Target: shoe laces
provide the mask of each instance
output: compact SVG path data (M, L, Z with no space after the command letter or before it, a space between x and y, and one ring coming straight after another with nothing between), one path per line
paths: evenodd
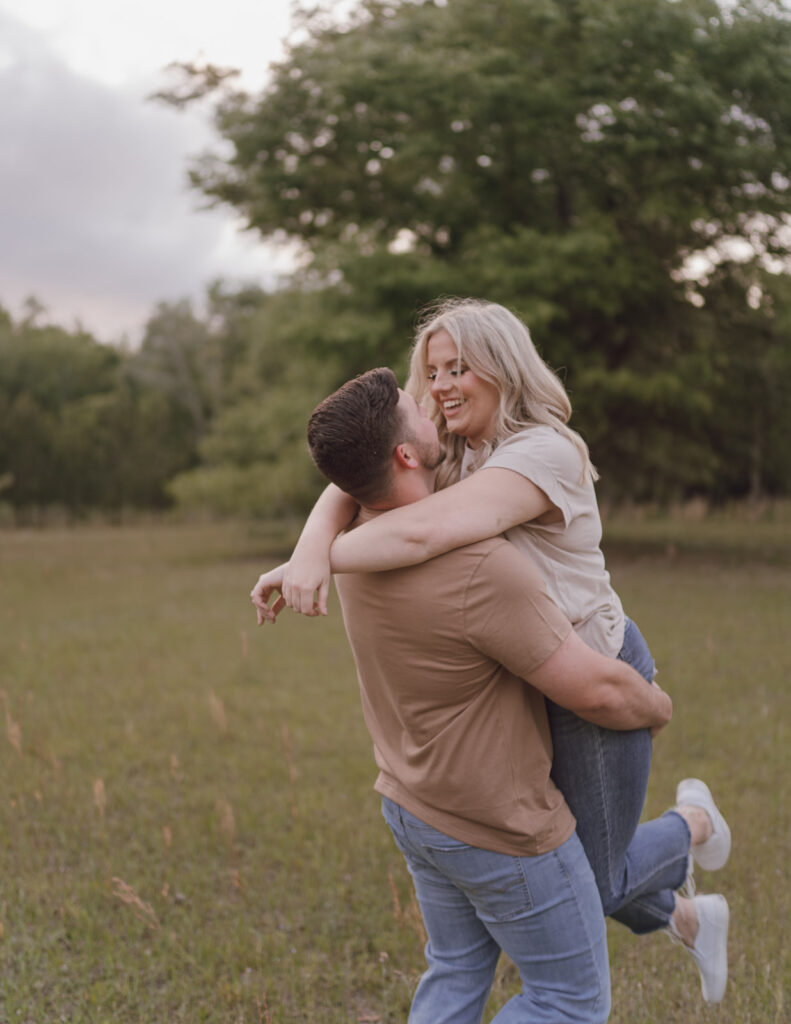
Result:
M691 852L688 858L687 874L684 881L677 891L681 896L691 900L696 896L696 883L694 877L694 862Z
M687 948L676 928L675 924L671 918L664 930L664 933L674 945L680 945L685 948Z

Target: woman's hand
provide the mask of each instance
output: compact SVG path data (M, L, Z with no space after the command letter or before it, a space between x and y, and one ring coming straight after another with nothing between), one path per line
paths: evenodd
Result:
M278 615L286 604L282 591L284 571L288 568L288 562L260 576L250 595L252 602L256 609L258 626L262 625L266 622L274 623ZM275 600L270 607L269 601L273 594L278 594Z
M313 562L303 568L293 562L287 562L261 575L250 594L251 600L256 609L258 626L268 622L274 623L282 609L287 606L308 616L327 615L327 603L331 573L328 562L323 571L315 567L317 563ZM277 598L270 604L270 600L275 593Z
M289 562L261 576L250 596L258 612L260 625L265 621L274 622L281 609L286 605L307 616L326 615L331 573L329 552L334 539L357 516L358 504L350 497L331 483L321 495L309 517ZM269 607L268 602L275 590L281 596Z
M285 567L281 592L286 605L304 615L313 616L328 614L327 605L331 575L329 559L319 557L317 551L310 558L300 558L298 549Z

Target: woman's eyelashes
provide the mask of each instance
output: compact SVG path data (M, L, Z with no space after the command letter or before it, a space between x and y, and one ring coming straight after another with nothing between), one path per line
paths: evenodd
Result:
M448 370L448 374L452 377L460 376L466 373L468 369L466 366L462 365L460 368L454 367ZM432 371L427 374L427 380L431 382L435 381L437 377L437 371Z

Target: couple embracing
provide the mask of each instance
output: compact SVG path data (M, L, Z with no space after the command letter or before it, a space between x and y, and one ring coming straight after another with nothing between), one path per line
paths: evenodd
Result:
M641 824L654 733L671 719L671 701L655 682L653 658L637 626L625 616L604 564L594 484L597 475L581 437L567 426L571 406L561 382L537 354L525 324L501 305L473 300L452 300L430 310L419 327L404 392L389 369L374 370L348 382L315 409L308 426L308 444L317 467L331 481L310 516L290 563L262 575L251 594L260 623L272 622L286 604L306 614L325 614L330 573L335 573L345 624L356 663L365 720L373 740L383 814L412 874L427 933L426 968L412 1001L410 1024L478 1024L503 949L521 972L522 988L496 1015L497 1024L607 1021L611 1009L604 914L640 934L665 929L696 961L706 1002L721 1001L727 978L728 907L723 895L692 895L692 867L722 868L730 853L730 832L705 783L691 777L678 783L674 807L658 819Z

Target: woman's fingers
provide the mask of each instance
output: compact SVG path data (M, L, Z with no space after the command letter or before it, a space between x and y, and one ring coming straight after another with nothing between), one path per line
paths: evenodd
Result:
M325 576L318 588L316 606L320 615L327 616L328 612L328 600L330 581L330 576Z
M311 616L327 614L327 600L329 588L329 575L298 580L286 574L283 581L282 593L287 605L301 614Z

